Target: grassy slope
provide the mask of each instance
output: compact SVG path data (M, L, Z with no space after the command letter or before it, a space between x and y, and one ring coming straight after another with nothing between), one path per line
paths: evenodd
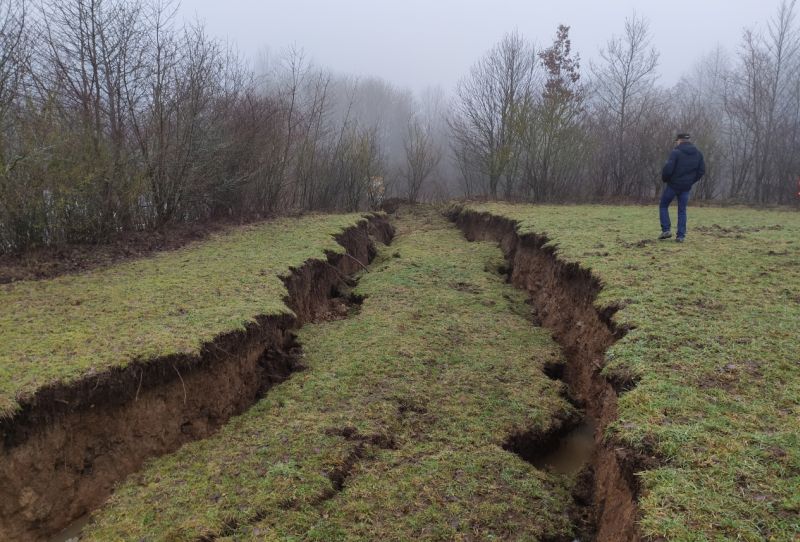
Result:
M115 266L105 270L42 281L11 283L0 288L0 416L8 416L18 408L18 400L55 381L68 381L113 367L124 366L136 359L142 360L175 353L197 353L203 342L212 340L219 334L239 329L259 315L280 313L288 310L282 302L286 292L279 276L310 258L325 258L324 250L342 251L332 236L357 222L361 215L310 216L299 219L284 219L213 236L207 241L153 257Z
M561 384L547 379L541 372L542 363L561 354L546 332L529 325L524 298L493 271L503 261L499 250L490 243L469 243L437 214L420 211L398 220L398 236L392 246L383 248L370 272L363 274L356 292L368 296L359 311L348 319L304 326L300 335L308 369L273 389L247 413L233 420L214 437L187 445L175 454L156 460L122 486L100 513L87 540L187 540L222 531L227 523L229 539L290 540L536 540L544 534L565 534L570 528L565 512L569 481L537 470L500 446L510 433L524 428L548 426L554 413L572 408L559 396ZM327 474L348 470L343 491L335 492Z
M626 307L615 318L637 328L608 351L609 371L630 371L642 377L637 387L620 398L620 419L611 430L625 442L663 458L663 467L642 473L645 490L641 503L643 533L672 540L797 540L800 535L800 346L800 214L792 212L690 208L687 243L650 241L659 233L657 208L584 206L580 207L522 206L491 204L472 207L520 220L521 232L545 232L558 245L560 257L590 267L606 284L598 304L622 301Z

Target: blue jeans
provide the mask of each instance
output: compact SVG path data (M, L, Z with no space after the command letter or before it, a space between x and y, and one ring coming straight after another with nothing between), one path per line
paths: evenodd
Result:
M661 198L659 207L660 215L660 220L662 232L667 232L671 230L671 225L668 208L673 199L677 197L678 203L678 217L677 238L684 238L686 234L687 216L687 207L690 193L690 189L682 191L675 191L668 185L666 185Z

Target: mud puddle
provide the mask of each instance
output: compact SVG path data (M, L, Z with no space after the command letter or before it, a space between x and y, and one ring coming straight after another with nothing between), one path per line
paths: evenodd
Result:
M75 521L59 533L49 538L47 542L78 542L80 539L80 535L83 528L90 522L90 515L86 514Z
M559 474L572 475L577 474L590 460L594 450L594 437L596 425L591 419L584 419L581 423L561 437L553 450L541 456L533 458L530 462L537 468Z

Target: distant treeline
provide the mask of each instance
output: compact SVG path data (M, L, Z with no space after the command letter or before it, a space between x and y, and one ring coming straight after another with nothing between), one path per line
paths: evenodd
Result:
M521 34L509 34L476 64L457 89L451 121L457 158L468 193L542 201L650 199L662 189L660 172L676 133L689 131L706 157L707 175L695 188L695 198L757 204L800 204L800 42L793 2L784 2L762 32L745 31L735 55L729 56L721 48L700 59L672 89L657 86L658 52L652 48L648 21L636 17L626 20L623 34L611 38L600 50L599 62L593 63L584 79L578 55L571 51L568 26L561 26L551 46L537 51Z
M155 228L175 221L202 221L225 217L253 218L301 210L354 210L376 205L392 189L391 182L403 178L403 196L416 200L424 180L431 191L435 183L431 173L442 153L432 143L433 123L422 116L442 99L432 95L423 106L407 91L399 91L379 79L354 80L313 67L299 50L288 51L278 59L262 58L256 68L247 65L224 44L208 36L203 27L178 25L174 6L163 2L128 0L0 0L0 252L20 250L35 245L98 241L125 230ZM403 160L389 163L389 151Z
M796 181L800 168L800 57L792 4L784 4L762 33L747 31L735 56L718 51L705 58L672 90L656 86L658 55L651 47L647 21L634 18L601 49L601 60L585 78L577 55L571 50L568 27L560 26L550 47L536 49L520 34L509 34L473 66L450 98L435 89L418 96L375 78L353 79L313 66L299 50L290 50L276 58L265 56L251 66L225 44L208 36L201 25L179 25L173 4L145 0L0 0L0 253L69 242L97 242L123 231L157 228L170 223L231 218L253 218L304 210L354 210L373 207L390 195L411 200L483 195L539 201L565 201L652 197L660 188L659 170L676 130L691 131L707 158L709 176L696 188L698 197L757 203L796 203Z

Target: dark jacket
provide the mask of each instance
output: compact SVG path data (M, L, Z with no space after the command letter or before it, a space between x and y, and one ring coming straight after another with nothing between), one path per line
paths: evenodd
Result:
M702 153L691 142L683 142L672 150L662 171L662 181L667 183L674 190L679 191L683 191L691 189L692 185L701 179L705 173L705 165Z

